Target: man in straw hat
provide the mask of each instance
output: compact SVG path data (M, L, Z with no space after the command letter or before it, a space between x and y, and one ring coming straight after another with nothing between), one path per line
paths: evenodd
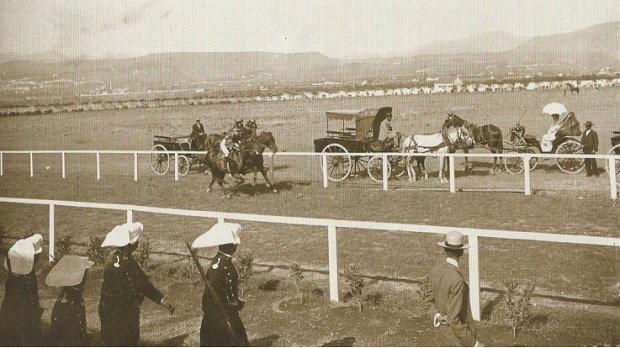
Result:
M153 286L132 255L138 246L138 241L143 228L142 223L128 223L114 227L107 235L101 247L116 248L110 260L105 267L99 307L99 312L101 324L101 338L106 346L137 346L139 339L140 313L140 305L145 297L167 308L171 315L174 310L174 306L166 301L165 296Z
M9 250L4 264L8 272L3 302L0 308L0 345L11 346L36 346L40 344L40 331L42 310L39 305L38 286L34 266L42 249L43 238L39 233L30 237L18 240Z
M477 340L476 333L469 303L468 286L459 270L459 259L468 245L463 243L463 237L461 233L452 230L446 234L445 241L437 243L444 248L447 259L443 262L437 263L430 273L427 280L424 299L430 309L438 340L437 345L446 346L482 346Z
M200 333L200 346L249 346L246 331L238 313L243 307L244 301L238 298L238 275L232 260L234 254L240 241L239 232L241 228L240 224L226 223L218 223L192 243L192 249L218 246L218 251L205 275L207 284L202 299L203 318Z
M86 270L95 264L86 257L71 255L66 255L52 269L46 278L46 285L53 287L60 287L62 290L58 297L52 310L50 340L48 344L59 346L87 346L89 343L87 332L85 308L83 297L83 292Z

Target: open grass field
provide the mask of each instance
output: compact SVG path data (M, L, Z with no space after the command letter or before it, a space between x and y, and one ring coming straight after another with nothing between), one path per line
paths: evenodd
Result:
M0 196L122 203L166 207L376 221L620 237L618 207L611 207L607 174L588 181L584 173L572 177L548 166L532 172L534 196L506 193L413 191L406 188L444 188L435 177L417 184L389 183L403 190L382 191L367 178L357 178L322 190L317 159L277 159L275 175L280 194L272 194L262 185L241 187L232 199L223 199L221 193L205 194L209 177L195 172L175 183L172 175L160 177L151 174L146 157L140 159L139 182L133 181L131 156L110 155L102 157L102 180L95 181L94 155L76 155L67 157L67 179L60 178L60 156L35 155L35 177L28 177L28 155L4 155L4 176L0 178ZM582 122L591 119L599 133L602 153L610 148L609 131L620 128L618 89L588 90L578 96L562 96L560 91L443 95L237 104L4 118L0 119L0 149L120 149L124 150L149 149L154 134L188 134L193 120L200 116L209 132L220 132L230 127L234 119L256 119L260 130L273 130L281 151L313 151L312 140L325 135L325 110L390 105L395 109L394 127L405 133L438 131L448 109L471 121L497 124L504 132L525 113L522 120L529 132L541 136L550 122L539 111L550 101L564 102ZM286 291L266 292L253 289L254 298L243 314L251 339L268 339L258 343L280 345L319 345L331 342L360 345L432 345L428 320L420 312L414 290L401 289L402 282L417 284L442 256L435 244L442 237L377 231L338 230L339 266L354 264L365 274L389 279L383 289L384 303L357 318L353 308L330 308L324 300L298 314L272 314L272 303L294 294L292 284L284 285ZM489 314L482 323L482 339L492 344L571 345L618 344L618 294L620 283L620 249L610 248L484 239L480 243L480 264L484 303L492 303L504 280L535 283L538 295L564 296L584 303L566 302L561 307L536 307L536 313L547 318L514 343L500 318ZM295 262L309 269L327 270L327 233L322 229L247 223L241 252L251 252L259 263L283 266ZM202 290L168 275L165 264L152 271L156 283L179 299L179 317L169 317L151 305L144 308L145 340L159 344L176 335L189 334L182 344L196 344L199 312L195 307ZM91 235L103 235L126 218L122 213L57 207L56 236L71 236L75 242L86 244ZM180 240L190 240L206 230L213 221L139 214L133 218L145 224L145 236L154 240L157 251L181 251ZM47 208L0 204L0 226L6 235L14 237L47 229ZM506 174L488 175L488 162L479 163L473 175L456 174L458 188L522 188L523 177ZM95 276L88 302L94 312L98 290ZM327 287L327 278L316 276L306 288ZM286 276L271 273L257 276L256 282ZM54 291L44 289L46 304L53 300ZM96 328L96 313L91 313L88 321Z

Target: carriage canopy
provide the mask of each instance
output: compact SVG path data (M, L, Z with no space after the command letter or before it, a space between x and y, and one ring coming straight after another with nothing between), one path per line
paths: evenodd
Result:
M391 113L392 107L384 107L378 109L374 108L366 109L338 110L327 111L326 114L329 130L329 122L338 120L343 122L343 133L347 131L355 131L349 134L357 140L363 140L374 130L376 121L381 122L385 117L385 115L389 110ZM355 128L344 128L344 121L355 121Z
M580 136L582 133L580 129L580 123L573 112L569 112L564 118L561 123L560 127L557 132L555 136Z

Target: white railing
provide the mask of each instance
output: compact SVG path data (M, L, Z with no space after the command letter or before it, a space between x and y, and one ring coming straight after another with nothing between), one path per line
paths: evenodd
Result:
M541 159L556 159L563 158L584 159L589 158L606 160L608 164L607 170L610 184L610 198L616 202L618 195L618 180L616 170L616 164L620 159L620 155L551 154L507 153L496 154L488 153L453 153L447 154L425 153L350 153L346 154L340 153L292 152L279 152L275 153L267 152L263 155L270 157L269 171L274 175L275 157L284 157L289 156L296 157L316 157L321 159L321 163L326 163L327 157L336 156L358 156L362 157L379 156L383 158L383 168L382 185L384 190L389 190L387 171L387 156L418 157L437 157L441 160L447 156L450 162L449 173L450 193L456 193L455 158L521 158L524 166L523 177L524 182L523 191L526 196L531 194L530 160L534 158ZM133 173L134 181L138 181L138 155L165 153L174 158L174 173L176 182L180 177L178 163L179 155L205 155L207 151L161 151L145 150L141 151L121 150L6 150L0 152L0 176L3 176L3 154L30 154L30 176L34 177L34 154L61 154L62 177L66 178L65 154L95 154L98 181L101 177L100 154L118 154L133 155ZM322 179L324 189L330 185L326 166L322 165Z
M452 231L458 231L467 236L469 245L468 263L469 267L470 302L473 316L476 320L480 320L480 285L479 262L479 237L490 238L550 242L598 246L620 247L620 238L603 237L582 235L551 234L547 233L465 228L427 225L327 219L221 212L152 207L121 204L97 203L53 200L18 198L0 197L0 203L43 205L49 205L49 261L54 260L55 220L55 210L56 206L125 211L127 222L133 222L133 212L137 211L146 213L193 217L212 218L222 222L226 220L248 221L255 222L322 227L327 228L328 250L328 261L330 300L335 303L339 302L338 283L338 268L337 229L342 228L399 232L442 234Z

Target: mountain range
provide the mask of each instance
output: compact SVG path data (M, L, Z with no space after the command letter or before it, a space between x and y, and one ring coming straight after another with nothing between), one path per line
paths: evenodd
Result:
M575 32L553 34L526 39L501 31L472 35L458 40L440 41L423 45L412 51L401 53L396 56L347 59L330 58L318 52L292 53L252 52L162 53L133 58L103 59L71 58L56 52L44 52L34 55L22 56L12 53L0 54L0 79L28 78L35 79L65 78L76 80L80 78L110 80L119 83L157 84L162 85L187 82L214 81L311 81L331 79L348 80L360 78L394 79L400 76L409 76L421 70L436 74L478 74L489 66L509 66L540 63L571 64L593 72L604 66L609 66L617 70L620 68L620 21L595 25Z

